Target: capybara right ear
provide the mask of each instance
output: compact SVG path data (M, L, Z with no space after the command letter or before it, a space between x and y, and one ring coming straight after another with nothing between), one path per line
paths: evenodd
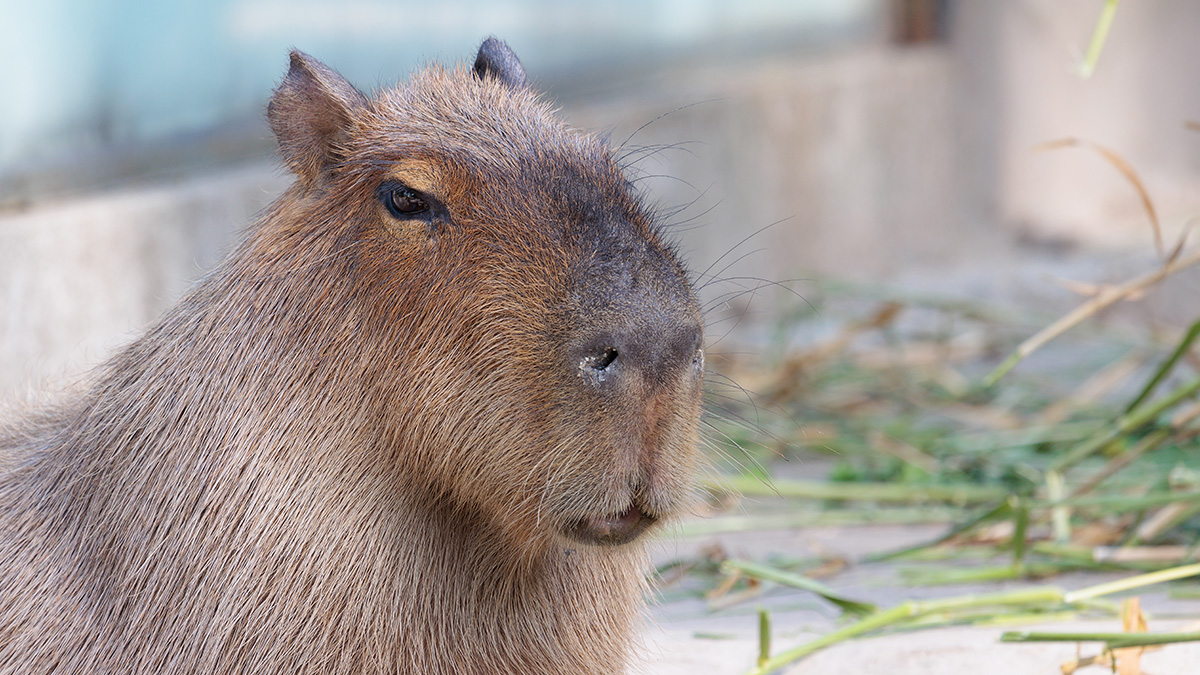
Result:
M528 86L529 82L525 69L516 55L505 42L491 35L483 42L478 52L473 68L476 76L481 80L490 77L496 78L510 88L517 89Z
M348 138L354 110L367 104L366 97L340 75L309 55L294 49L290 55L290 68L284 80L276 90L268 106L268 121L279 143L283 159L294 173L306 181L315 181L323 170L342 159L345 143Z

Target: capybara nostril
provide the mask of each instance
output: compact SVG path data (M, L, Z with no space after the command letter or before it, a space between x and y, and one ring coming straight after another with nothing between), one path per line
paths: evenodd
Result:
M617 362L620 353L615 347L606 346L598 348L591 349L579 359L578 366L582 375L588 378L590 382L601 383L608 381L614 374L618 367Z
M584 380L593 385L615 385L624 378L641 378L649 382L667 382L684 371L703 370L702 331L696 326L685 320L671 326L639 326L621 331L603 332L600 337L586 341L575 362Z

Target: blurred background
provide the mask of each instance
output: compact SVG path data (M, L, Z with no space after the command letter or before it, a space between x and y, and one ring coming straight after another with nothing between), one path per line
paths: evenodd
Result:
M0 0L0 404L74 386L88 369L140 332L227 252L242 231L292 180L279 166L264 110L295 46L323 60L365 91L393 84L423 62L469 60L487 34L504 38L569 122L608 137L666 219L701 288L708 325L707 441L714 461L705 516L660 542L656 620L677 642L654 673L737 672L756 658L758 617L747 600L772 608L776 635L793 641L837 626L829 606L733 564L736 555L835 583L880 605L939 593L903 584L977 583L1158 569L1200 556L1200 476L1195 460L1200 429L1200 358L1194 352L1200 279L1191 268L1141 286L986 387L984 376L1021 342L1072 308L1138 275L1200 262L1187 237L1200 211L1200 2L1185 0L1121 3L1096 61L1084 56L1112 0L683 0L299 1ZM794 673L929 672L928 655L958 640L904 636L888 650L846 650ZM908 576L873 555L925 539L933 568ZM1015 672L1006 656L979 657L994 634L968 650L972 672ZM914 648L911 670L893 669L905 648ZM1038 604L1019 611L1046 612L1080 608ZM1181 590L1193 614L1200 587Z
M720 296L764 281L785 283L802 297L820 292L819 278L888 283L974 297L1071 299L1043 273L1082 256L1085 272L1124 265L1122 255L1153 259L1152 239L1140 197L1111 165L1086 150L1034 152L1036 144L1072 136L1114 148L1141 174L1170 240L1195 213L1200 175L1200 134L1184 126L1199 117L1200 6L1186 0L1127 3L1093 76L1085 80L1076 72L1101 0L814 0L565 2L557 0L468 2L220 0L168 3L131 0L3 2L0 51L0 397L61 386L151 321L226 250L241 228L286 185L264 117L265 101L285 70L287 49L297 46L325 61L365 91L396 82L420 62L468 59L485 34L509 40L537 82L575 124L648 151L631 155L647 191L664 207L679 207L677 233L693 267L732 281L708 287L715 330L751 339L799 302L788 291Z

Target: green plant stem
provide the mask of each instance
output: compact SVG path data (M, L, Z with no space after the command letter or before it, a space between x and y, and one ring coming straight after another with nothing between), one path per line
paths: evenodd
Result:
M912 569L902 569L900 573L902 578L907 584L925 586L988 582L1011 580L1022 578L1027 570L1023 566L1011 565L978 567L966 569L937 569L931 570L922 568ZM1040 571L1040 567L1034 566L1032 571Z
M1010 592L970 596L960 596L938 600L918 602L910 601L889 609L878 612L859 621L780 654L760 664L746 675L765 675L827 646L883 628L903 623L912 619L934 613L945 612L988 606L1023 606L1043 604L1060 604L1063 598L1063 590L1051 587Z
M1013 495L1009 500L1014 512L1014 529L1011 541L1013 550L1013 569L1018 575L1022 573L1025 562L1027 539L1027 530L1030 512L1029 505L1025 499Z
M758 665L762 665L770 660L771 644L771 626L769 609L759 607L759 650Z
M1200 334L1200 320L1191 325L1185 335L1171 355L1158 369L1139 393L1128 405L1125 412L1130 412L1137 408L1144 401L1175 367L1184 354L1186 354Z
M1194 641L1200 641L1200 632L1144 634L1134 633L1067 633L1012 631L1001 634L1000 640L1006 642L1105 642L1109 649L1158 645Z
M1200 575L1200 562L1171 568L1083 588L1066 594L1062 601L1070 603L1134 589L1154 584Z
M935 547L946 542L964 532L969 531L983 524L999 520L1005 517L1011 512L1012 508L1008 500L1004 500L988 508L981 510L962 522L955 525L946 533L931 541L892 551L869 555L864 557L865 562L877 562L900 558L915 552Z
M1130 433L1149 423L1167 410L1200 391L1200 377L1177 388L1166 396L1124 415L1109 429L1076 446L1053 462L1047 469L1061 472L1085 459L1122 435Z
M1159 447L1171 437L1171 431L1164 429L1156 429L1137 443L1111 458L1099 471L1089 477L1072 492L1072 497L1078 497L1091 491L1101 483L1145 454Z
M877 524L951 523L959 512L953 507L930 507L900 507L885 509L806 509L794 512L747 515L735 515L689 520L676 525L664 533L674 537L688 537L707 536L721 533L789 529L801 527Z
M866 615L876 611L875 605L852 599L817 581L802 575L788 572L765 565L748 561L732 559L723 562L721 568L725 573L739 572L746 576L778 583L812 592L835 604L851 614Z
M709 480L704 483L705 488L724 491L734 490L746 496L777 496L787 498L872 501L915 502L945 501L962 504L986 502L1007 498L1009 490L1002 487L981 486L970 484L945 484L911 485L884 483L833 483L821 481L786 480L781 479L767 482L753 476L726 476L716 480Z
M1080 69L1080 75L1085 79L1090 77L1093 73L1111 28L1119 0L1106 0L1094 29Z
M857 622L780 654L761 663L746 675L765 675L824 647L886 627L902 624L917 618L940 612L952 612L983 607L1016 607L1072 605L1089 601L1098 597L1168 581L1200 575L1200 563L1177 567L1066 592L1056 587L1045 587L990 594L959 596L938 600L920 602L910 601L889 609L877 612ZM1114 642L1113 647L1137 645L1125 643L1119 645ZM1017 631L1013 636L1032 635ZM1136 639L1128 634L1115 634Z
M1112 495L1095 495L1076 497L1069 497L1057 502L1039 503L1038 507L1055 506L1062 505L1076 507L1091 507L1110 512L1116 512L1136 510L1177 503L1200 501L1200 491L1176 492L1169 492L1165 491L1138 496Z

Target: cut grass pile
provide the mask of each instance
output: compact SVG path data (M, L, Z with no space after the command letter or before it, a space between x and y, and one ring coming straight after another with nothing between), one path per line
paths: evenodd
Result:
M716 387L711 400L713 439L720 471L706 482L718 515L684 525L684 534L789 528L826 523L946 523L946 534L922 545L877 556L904 563L903 578L916 585L1041 579L1072 571L1120 572L1128 576L1122 583L1072 591L1041 585L1009 592L908 602L879 609L838 593L835 580L815 582L809 561L686 561L660 570L660 579L675 578L685 570L711 578L710 603L719 608L756 597L764 587L780 584L809 590L840 609L848 623L830 634L772 656L769 614L761 616L763 654L752 673L768 673L836 641L883 632L960 623L1001 623L1120 614L1119 606L1099 598L1145 585L1200 575L1200 523L1200 359L1193 353L1200 321L1183 330L1098 320L1096 314L1200 260L1200 254L1176 250L1162 268L1128 283L1099 289L1077 310L1044 331L1004 313L970 303L894 295L860 287L824 283L801 315L780 330L780 336L794 335L795 325L820 324L831 328L803 349L780 348L770 368L755 370L733 358L721 366L739 386ZM1066 637L1104 642L1103 656L1132 663L1134 648L1200 638L1191 633ZM833 463L826 480L796 479L787 469L820 456ZM1012 633L1006 640L1061 639L1053 635Z

